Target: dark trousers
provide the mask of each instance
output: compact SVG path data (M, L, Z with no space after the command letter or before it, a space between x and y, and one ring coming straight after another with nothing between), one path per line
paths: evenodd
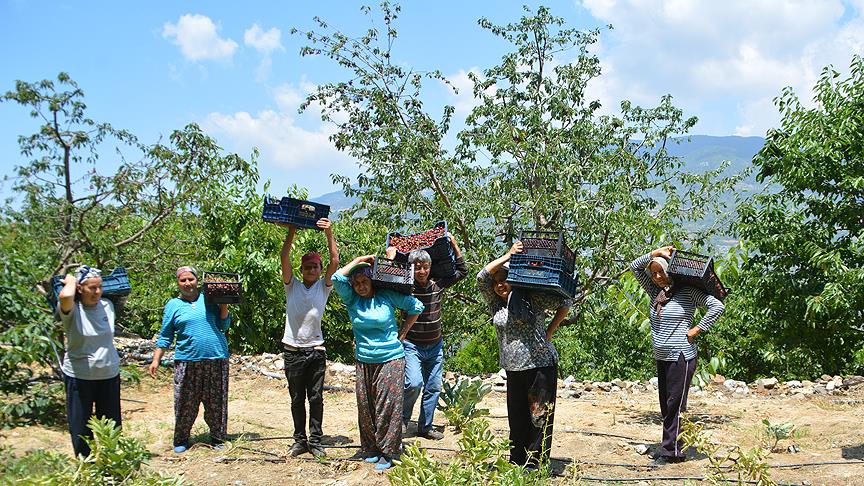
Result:
M326 351L309 348L298 351L291 351L287 350L283 352L284 370L288 385L291 402L291 409L294 425L294 432L293 437L296 442L307 442L306 429L306 402L308 397L309 407L309 437L308 442L312 444L320 444L323 433L322 429L323 413L323 388L326 364Z
M687 398L691 382L696 366L696 358L686 360L682 352L676 361L656 361L657 365L658 388L661 413L663 420L663 432L660 452L660 456L675 457L685 457L683 442L677 439L680 432L680 413L687 409Z
M87 423L94 414L95 405L95 416L113 419L119 428L122 424L120 401L120 380L119 375L109 379L101 380L86 380L64 375L66 398L67 419L75 455L89 456L90 449L83 437L93 438L92 431L88 428Z
M508 419L510 431L509 438L511 442L510 461L515 464L537 467L539 463L547 461L551 450L557 383L557 365L520 371L507 371L507 398Z

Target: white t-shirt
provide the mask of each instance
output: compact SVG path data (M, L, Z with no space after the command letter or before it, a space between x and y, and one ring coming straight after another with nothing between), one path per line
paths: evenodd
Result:
M286 317L285 330L282 342L288 345L296 347L309 347L323 345L324 341L321 326L323 316L327 300L333 287L325 284L324 279L319 279L309 289L296 277L292 276L292 284L285 284L286 300Z
M71 312L65 314L58 308L58 313L64 328L66 340L66 348L61 369L68 376L88 380L100 380L113 378L119 374L119 356L113 343L115 316L114 305L110 300L102 298L96 306L88 307L76 301Z

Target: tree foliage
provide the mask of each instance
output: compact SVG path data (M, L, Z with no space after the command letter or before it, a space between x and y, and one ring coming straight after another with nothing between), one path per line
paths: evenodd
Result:
M855 355L864 345L864 182L864 120L861 109L864 98L864 61L856 55L851 64L851 74L846 79L830 67L825 69L814 87L814 107L806 107L790 87L774 100L782 116L779 128L770 130L763 147L753 160L760 181L766 183L768 190L749 199L739 208L740 218L735 228L748 247L741 285L748 303L746 333L760 351L753 361L747 363L749 370L803 377L824 373L834 374L852 371Z
M472 75L476 105L456 135L457 145L449 151L445 145L454 109L450 106L431 108L424 102L423 81L442 81L441 73L408 67L396 58L398 6L382 2L383 28L373 26L359 36L350 35L316 18L317 30L298 32L309 41L302 54L329 58L345 70L343 81L322 84L306 101L302 109L319 108L322 118L337 124L334 145L356 157L363 171L355 188L346 177L334 176L346 193L360 197L357 209L367 210L369 218L391 228L410 223L408 217L416 218L413 227L422 227L445 218L463 245L473 272L504 249L497 237L513 238L517 229L562 230L579 254L580 302L598 293L595 307L621 292L603 293L626 272L626 262L661 242L688 240L701 245L711 233L689 234L686 228L716 206L718 195L731 188L736 179L719 177L724 167L702 174L684 173L681 162L666 150L675 137L686 133L697 122L675 107L668 95L654 108L641 108L623 100L619 115L602 115L600 103L587 96L587 85L601 74L599 60L589 52L600 31L583 32L569 27L546 8L528 9L520 21L500 26L481 18L478 24L511 45L499 64ZM484 307L466 290L473 282L457 286L450 299L472 304L458 307L469 312L447 314L453 305L444 307L448 339L461 345L481 323ZM604 319L622 319L629 324L630 314L605 314ZM578 306L569 323L587 314ZM592 319L592 329L601 322Z

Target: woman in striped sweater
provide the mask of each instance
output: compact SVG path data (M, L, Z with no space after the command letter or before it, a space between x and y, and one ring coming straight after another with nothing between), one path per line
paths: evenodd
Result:
M661 447L657 458L658 464L683 461L686 457L682 442L676 439L680 433L680 411L686 410L687 396L696 365L697 347L695 340L700 333L708 330L724 311L723 303L699 289L688 286L676 286L667 273L669 259L674 248L666 245L634 260L630 266L635 277L651 299L650 312L650 322L653 347L657 368L658 387L661 412L663 419L663 431ZM697 306L707 307L707 312L697 325L693 326L694 314Z
M176 339L174 359L174 408L175 412L174 453L183 453L188 449L191 430L198 414L200 403L204 404L204 419L209 427L211 444L218 448L226 440L229 366L229 352L225 334L231 322L227 304L208 304L198 286L198 272L194 267L182 266L176 272L180 296L167 302L163 315L163 321L152 362L148 368L149 374L155 378L159 364L165 352Z

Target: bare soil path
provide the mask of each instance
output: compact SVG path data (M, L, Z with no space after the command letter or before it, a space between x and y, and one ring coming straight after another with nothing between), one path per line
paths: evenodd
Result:
M230 387L229 432L234 440L228 450L217 451L204 444L208 431L200 414L193 432L193 441L201 441L182 456L171 452L173 423L171 372L163 369L159 380L144 378L142 385L123 388L124 430L145 442L154 454L149 467L179 475L199 485L261 485L286 484L331 485L368 485L389 484L387 478L363 462L340 460L318 463L307 454L298 459L286 456L293 430L286 383L257 373L232 371ZM760 444L763 420L794 423L804 435L779 443L784 449L793 443L801 449L799 453L771 453L767 459L771 465L832 462L840 464L771 469L772 478L783 483L841 485L864 484L864 431L861 426L864 409L864 387L855 387L841 395L772 395L753 393L746 397L720 397L716 392L690 397L690 413L705 423L716 441L748 448ZM585 393L579 398L558 398L552 453L556 472L564 475L555 481L570 485L573 475L566 463L576 460L584 477L613 478L704 476L708 459L694 455L687 462L654 469L645 467L651 459L635 450L638 443L655 447L660 435L659 415L655 392L630 393L623 391L612 393ZM325 440L330 457L344 459L353 455L359 442L354 394L349 391L328 391L325 395ZM37 448L52 449L72 453L68 435L64 428L23 427L0 432L0 444L10 445L20 452ZM507 437L505 394L492 391L481 405L489 410L491 427L499 436ZM428 447L455 449L458 436L447 429L441 442L411 437L405 438ZM645 481L640 484L684 484L683 480ZM453 452L436 450L430 454L445 461ZM447 425L440 412L435 417L436 425Z

